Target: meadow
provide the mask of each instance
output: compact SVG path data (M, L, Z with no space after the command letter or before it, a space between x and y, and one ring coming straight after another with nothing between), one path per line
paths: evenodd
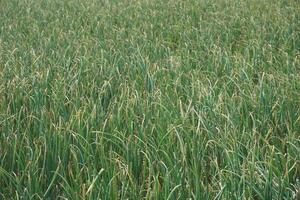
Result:
M297 0L98 0L0 0L0 199L161 199L165 200L182 199L226 199L281 200L300 199L300 4Z

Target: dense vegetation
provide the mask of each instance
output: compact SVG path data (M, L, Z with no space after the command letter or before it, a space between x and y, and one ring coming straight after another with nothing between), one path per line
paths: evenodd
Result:
M300 199L300 6L297 0L104 0L0 0L0 199L205 199Z

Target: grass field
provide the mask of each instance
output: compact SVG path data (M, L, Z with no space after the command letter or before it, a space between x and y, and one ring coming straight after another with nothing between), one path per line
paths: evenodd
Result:
M295 0L93 0L0 0L0 199L161 199L165 200L180 199L244 199L263 200L300 199L300 2Z

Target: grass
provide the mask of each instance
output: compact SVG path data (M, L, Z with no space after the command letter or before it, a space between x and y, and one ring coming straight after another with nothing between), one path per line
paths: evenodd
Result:
M300 5L298 0L241 0L181 0L52 0L0 0L0 199L192 199L300 199Z

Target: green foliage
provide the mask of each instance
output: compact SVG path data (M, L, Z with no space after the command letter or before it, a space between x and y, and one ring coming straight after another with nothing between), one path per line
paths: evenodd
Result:
M0 0L0 199L254 199L299 199L300 195L300 3L295 0L241 0L102 0Z

